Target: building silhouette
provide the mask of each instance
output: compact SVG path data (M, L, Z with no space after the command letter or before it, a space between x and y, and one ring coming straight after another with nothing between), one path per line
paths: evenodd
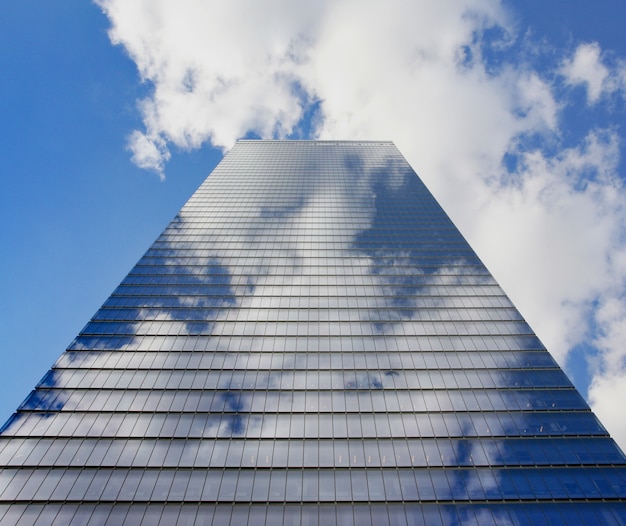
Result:
M447 525L452 524L626 524L626 458L395 146L391 142L240 141L224 158L3 427L0 436L0 524L249 524Z

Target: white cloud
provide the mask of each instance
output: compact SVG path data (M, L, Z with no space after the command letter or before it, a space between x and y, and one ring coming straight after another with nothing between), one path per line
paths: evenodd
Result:
M134 134L129 144L138 165L159 170L168 157L166 142L182 148L196 148L209 139L215 145L227 148L250 129L262 135L282 137L291 130L301 116L302 102L294 86L308 39L305 29L313 24L318 11L313 5L281 1L267 2L199 2L187 0L175 3L159 1L154 2L101 0L99 4L112 21L111 42L122 45L136 64L142 79L153 86L153 93L139 104L146 131L140 141Z
M560 72L570 86L582 85L586 87L588 104L592 105L596 103L604 96L617 92L621 92L622 97L626 98L626 62L618 60L611 65L607 65L607 60L602 55L601 46L596 42L579 44L572 58L564 61Z
M609 76L609 72L602 62L600 56L601 49L598 43L594 42L579 45L572 59L568 60L563 64L562 73L569 84L574 85L584 84L587 89L587 96L589 104L593 104L598 101L603 92L607 88L606 82Z
M626 306L619 296L624 297L624 286L619 290L615 291L615 295L607 300L598 311L596 317L600 333L596 340L597 348L601 351L594 361L593 377L589 391L589 397L592 408L611 433L624 447L626 435L626 419L624 419L623 402L626 398L626 349L624 345L626 338ZM623 265L624 254L621 254L621 261Z
M514 54L495 67L486 65L485 47L503 48L515 41L505 9L495 0L453 0L443 3L401 0L382 3L351 0L243 2L97 0L112 21L111 40L124 47L153 91L139 106L146 130L133 132L128 140L135 164L162 173L171 145L187 150L208 141L226 149L249 131L265 137L286 137L301 119L306 101L319 100L321 117L316 133L325 138L392 138L446 209L542 339L563 364L570 348L581 343L596 344L599 354L590 396L595 408L608 415L617 402L614 394L623 388L626 366L618 351L622 316L605 319L607 305L623 306L626 259L624 191L617 173L621 140L610 124L587 130L583 139L560 146L569 130L562 130L559 118L567 106L550 79L563 77L567 86L585 85L589 105L598 105L605 95L625 89L626 69L621 61L610 63L597 42L579 45L573 55L547 72ZM503 167L504 155L517 156L517 168ZM606 425L626 445L626 431ZM504 36L499 40L484 35L487 29Z
M554 158L547 158L537 150L522 155L520 169L513 183L483 187L482 201L477 201L474 210L464 206L466 213L474 216L462 221L474 224L467 234L475 248L485 259L498 279L558 360L564 364L567 352L585 337L589 328L586 321L590 304L616 285L616 269L608 256L615 249L620 230L624 226L620 219L623 214L621 199L623 195L619 181L608 172L615 168L617 153L617 139L613 134L591 133L581 147L566 150ZM589 180L581 178L582 173L590 174Z
M158 136L154 137L149 137L135 129L128 138L128 147L132 154L132 162L141 168L156 171L163 180L164 176L163 172L165 163L169 160L170 156L164 140Z
M626 376L622 365L622 369L615 373L610 373L594 378L589 390L589 397L592 408L596 415L609 431L611 435L620 445L624 449L626 433L626 420L624 417L623 401L626 400Z

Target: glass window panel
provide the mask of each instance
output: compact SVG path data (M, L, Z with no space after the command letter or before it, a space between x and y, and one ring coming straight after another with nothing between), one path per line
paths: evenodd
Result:
M259 449L259 443L256 441L245 441L243 444L243 449L240 460L241 466L252 467L257 465L257 457ZM230 449L229 452L230 455Z
M285 500L285 495L287 475L287 471L283 470L275 470L271 472L269 487L269 500L276 502L276 501L281 502ZM259 481L255 479L255 483L258 483Z
M303 467L316 467L319 465L318 452L318 442L314 441L304 440Z
M222 477L222 472L218 470L210 470L206 472L206 476L203 487L202 496L202 500L210 502L218 500L218 494Z
M239 467L241 464L244 445L244 441L240 440L231 440L229 444L228 453L226 459L225 465L228 467Z
M303 470L302 475L302 481L303 485L302 490L302 497L304 501L315 502L319 500L318 471L316 470Z
M355 412L359 412L359 406L357 394L355 391L347 391L345 398L345 405L346 411Z
M223 467L226 461L229 445L229 441L225 440L216 440L213 444L213 448L211 458L211 467ZM204 446L204 440L203 443Z
M397 501L402 499L400 485L398 476L398 472L395 470L382 470L385 489L386 499L390 501Z
M141 481L143 475L142 471L129 470L131 471L128 471L118 495L118 500L127 501L131 501L135 499L137 489Z
M205 472L195 470L189 472L189 479L185 493L185 499L188 501L200 501L204 493L205 477ZM180 483L181 488L185 479L184 473L176 474L174 483L171 489L173 491L177 491Z
M169 500L182 501L185 497L191 473L191 471L183 470L178 470L173 472L173 480L171 483L167 497ZM163 489L168 485L164 480L162 487ZM155 489L155 494L159 486L159 485ZM159 476L159 484L161 481ZM153 499L155 498L153 493Z
M416 414L416 419L419 431L419 435L423 437L430 437L435 436L433 430L430 419L428 414Z
M319 437L318 416L317 414L305 414L305 432L304 436L308 438L315 438Z
M364 436L375 437L376 433L374 422L372 416L374 415L363 415L365 418L363 431L361 427L362 421L361 415L357 414L346 414L348 436L352 438Z
M366 470L367 481L369 496L369 500L378 501L385 499L385 492L383 480L382 471L375 469Z
M343 391L332 391L332 407L334 412L342 412L346 411L346 393Z
M259 462L261 466L268 467L272 466L277 467L286 467L289 463L289 441L283 440L278 440L273 443L270 441L266 441L262 442L259 451Z
M50 470L45 478L39 487L35 488L35 491L31 495L32 500L45 500L50 499L50 496L54 493L55 489L61 480L63 476L64 472L61 470Z
M357 501L370 500L374 500L372 495L369 494L368 489L368 483L366 474L364 470L354 469L350 472L351 476L352 492L353 499Z
M218 441L205 440L201 440L197 442L189 442L189 447L194 447L188 451L186 446L185 451L181 457L181 462L185 461L190 463L193 462L193 465L197 467L208 467L211 462L214 446ZM197 452L194 457L193 450L195 448L195 444L197 444Z
M339 501L352 501L352 496L350 475L350 471L340 470L335 470L335 483L336 499Z
M286 495L286 502L298 502L302 500L302 471L298 470L295 471L291 470L287 470Z
M290 429L289 433L289 437L294 438L304 438L305 420L305 415L301 414L290 414L289 417Z
M436 496L438 500L449 500L453 497L451 489L446 474L446 472L438 469L433 469L430 473L432 481L433 488Z

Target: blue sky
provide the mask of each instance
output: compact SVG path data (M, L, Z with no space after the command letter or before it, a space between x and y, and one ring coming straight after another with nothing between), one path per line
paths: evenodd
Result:
M270 2L264 3L152 2L149 9L140 2L102 0L98 5L82 1L39 2L24 0L5 5L0 20L0 192L2 367L0 371L0 420L10 415L236 139L245 135L268 137L374 138L394 140L538 333L624 448L626 436L620 405L626 394L626 354L619 345L626 333L626 263L625 162L626 39L623 35L626 6L622 1L534 0L501 3L487 0L454 1L441 6L431 2L398 2L383 10L377 2Z

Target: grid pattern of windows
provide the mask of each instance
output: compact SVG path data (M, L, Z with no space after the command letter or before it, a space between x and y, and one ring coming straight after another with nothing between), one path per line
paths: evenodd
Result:
M626 458L397 149L391 142L240 141L215 169L0 431L0 524L371 524L626 524Z

